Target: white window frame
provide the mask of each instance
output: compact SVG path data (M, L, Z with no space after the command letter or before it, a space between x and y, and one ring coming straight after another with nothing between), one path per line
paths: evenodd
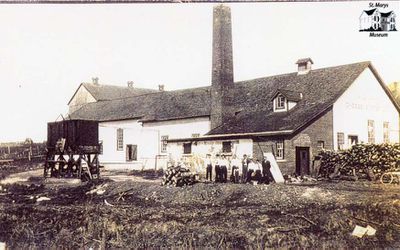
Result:
M118 128L117 131L117 151L123 151L124 149L123 136L123 132L124 132L122 128Z
M373 144L375 143L375 127L374 120L368 120L368 143Z
M162 135L161 138L161 145L160 149L161 153L167 153L167 145L168 145L167 141L169 138L169 136L167 135Z
M284 158L284 140L281 140L276 142L276 159L279 160L283 160Z
M337 132L337 139L338 149L342 149L344 148L345 140L345 136L343 132Z
M385 122L387 121L383 122L383 142L386 143L390 143L389 128L389 122Z

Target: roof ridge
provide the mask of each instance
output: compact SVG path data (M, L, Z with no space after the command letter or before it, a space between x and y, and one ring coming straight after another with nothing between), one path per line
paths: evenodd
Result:
M297 71L293 71L295 72L290 72L276 75L272 75L268 76L254 78L240 81L234 82L235 84L238 83L243 83L251 81L264 79L272 77L279 77L287 75L296 74L297 74ZM322 70L326 69L330 69L347 66L353 65L367 63L365 64L369 64L372 62L370 61L360 61L362 62L358 62L346 64L331 66L322 68L312 69L310 72Z
M118 85L106 84L97 84L97 85L92 83L84 82L81 83L84 85L90 85L96 87L106 86L109 87L113 87L126 89L131 88L131 87ZM157 89L150 88L136 87L132 87L133 88L131 89L135 89L152 90L157 91Z

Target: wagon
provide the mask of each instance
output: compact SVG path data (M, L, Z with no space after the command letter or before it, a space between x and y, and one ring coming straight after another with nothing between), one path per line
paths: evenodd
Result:
M388 171L390 172L386 172L381 175L380 180L382 184L389 184L397 182L395 183L400 183L400 171Z

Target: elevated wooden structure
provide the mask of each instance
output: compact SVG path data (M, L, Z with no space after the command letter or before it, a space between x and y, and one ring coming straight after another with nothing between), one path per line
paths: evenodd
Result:
M100 178L100 173L99 168L100 168L98 156L100 152L100 149L98 133L98 121L82 120L64 120L64 121L48 123L47 134L47 148L46 159L44 169L44 177L73 178L79 178L86 181L91 179Z

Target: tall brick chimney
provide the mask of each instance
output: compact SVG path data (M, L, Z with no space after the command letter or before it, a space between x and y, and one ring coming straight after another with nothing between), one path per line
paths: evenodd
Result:
M226 109L228 104L227 89L233 85L234 78L233 71L232 35L231 28L231 12L229 6L219 5L214 7L213 12L213 35L212 68L211 109L211 129L219 126L226 121L229 115Z

